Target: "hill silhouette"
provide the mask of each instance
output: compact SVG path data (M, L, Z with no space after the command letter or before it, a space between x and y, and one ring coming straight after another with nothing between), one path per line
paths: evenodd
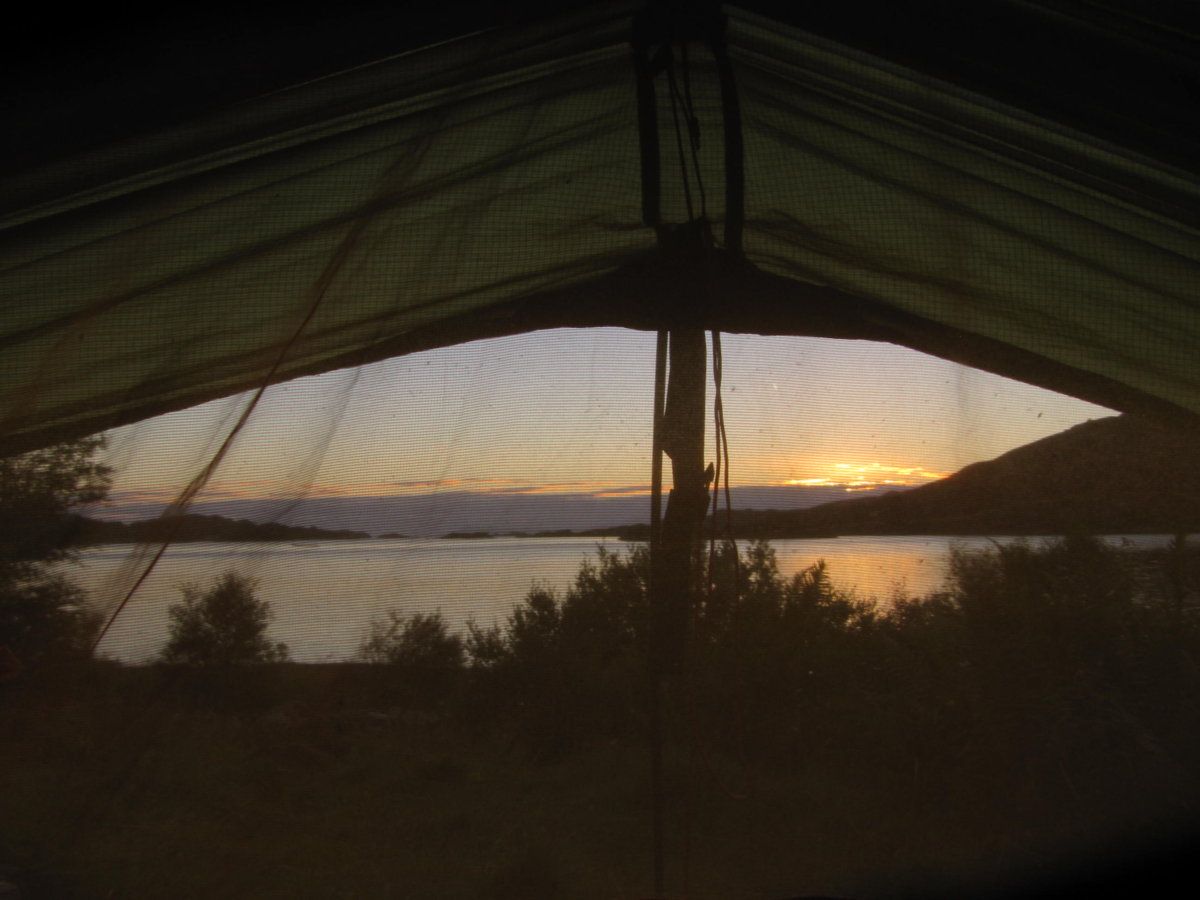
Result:
M1082 423L1056 435L1019 447L990 461L973 464L942 480L917 488L872 497L832 502L804 510L770 511L736 510L733 529L738 536L801 537L852 534L978 534L1167 533L1200 531L1200 431L1192 427L1176 427L1126 414Z
M218 516L187 514L167 523L157 519L129 523L99 520L82 516L73 516L66 528L72 544L81 545L157 542L169 539L175 543L207 541L228 542L261 542L364 539L371 536L363 532L344 530L329 530L308 526L294 526L277 523L261 523Z

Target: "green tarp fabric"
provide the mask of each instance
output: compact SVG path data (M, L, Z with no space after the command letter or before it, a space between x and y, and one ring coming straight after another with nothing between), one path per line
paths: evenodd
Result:
M530 28L483 33L295 87L154 138L6 180L0 195L0 386L2 451L11 452L94 431L259 385L431 346L552 324L580 324L571 297L617 272L653 263L656 236L642 224L637 105L629 36L634 4L619 4ZM728 43L743 110L747 269L797 284L795 333L822 333L805 325L806 287L901 315L929 329L963 338L959 360L1016 375L1024 358L1112 383L1161 407L1200 415L1200 185L1186 173L765 19L729 9ZM712 58L696 47L687 73L699 127L701 184L681 179L669 91L658 89L665 219L681 222L701 201L719 236L724 203L719 92ZM522 319L520 304L553 297L553 310ZM889 338L929 349L918 330ZM1013 350L1014 365L995 364L996 346ZM618 303L606 324L631 324ZM754 305L733 284L727 302ZM975 338L994 348L987 358L973 350Z

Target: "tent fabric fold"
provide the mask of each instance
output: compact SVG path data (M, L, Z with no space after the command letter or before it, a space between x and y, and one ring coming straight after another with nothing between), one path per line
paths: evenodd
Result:
M656 327L669 317L655 282L622 276L660 265L653 232L642 226L638 120L629 27L635 4L616 4L537 26L479 34L295 87L163 135L13 178L0 190L0 392L3 452L16 452L276 381L448 343L559 325ZM741 101L745 150L745 278L728 269L722 294L694 304L710 327L889 340L1113 405L1200 416L1200 185L1187 173L949 85L731 8L727 40ZM696 49L689 74L701 136L700 182L687 185L715 225L724 218L719 85L713 60ZM687 218L669 91L658 91L664 219ZM763 277L796 285L788 300L765 299Z

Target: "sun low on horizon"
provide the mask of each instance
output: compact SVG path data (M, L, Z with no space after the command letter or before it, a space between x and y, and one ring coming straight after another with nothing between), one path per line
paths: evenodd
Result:
M581 494L601 499L640 497L649 492L654 334L617 329L561 329L464 344L288 382L268 389L199 499L359 498L396 496ZM849 340L724 335L722 396L731 456L730 483L737 488L826 488L846 492L919 486L1111 410L892 345ZM167 503L211 460L251 400L245 393L111 431L106 452L115 474L108 514L118 518L122 508Z
M953 473L947 472L931 472L920 466L894 466L874 462L866 464L833 463L829 475L789 479L785 482L785 486L814 487L842 487L851 492L879 487L906 487L915 486L944 478Z

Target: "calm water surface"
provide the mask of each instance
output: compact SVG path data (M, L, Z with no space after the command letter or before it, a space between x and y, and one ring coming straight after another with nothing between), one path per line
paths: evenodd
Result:
M381 619L390 607L405 612L440 610L450 623L460 626L472 617L484 626L502 620L533 584L545 584L562 591L570 584L585 556L595 558L598 541L593 538L494 538L481 540L409 539L257 544L233 543L195 543L172 546L121 614L100 647L101 654L129 663L149 662L159 653L168 635L168 606L180 599L180 585L191 582L207 583L230 568L259 580L259 595L272 606L271 639L288 643L292 659L303 663L353 659L373 619ZM781 571L788 576L824 558L834 585L886 602L899 590L919 595L942 587L952 543L981 548L993 546L989 539L906 536L773 541ZM102 604L120 597L130 582L129 545L88 548L70 568L71 574ZM1160 544L1167 539L1150 536L1131 539L1138 544ZM626 552L623 541L604 541L609 551Z

